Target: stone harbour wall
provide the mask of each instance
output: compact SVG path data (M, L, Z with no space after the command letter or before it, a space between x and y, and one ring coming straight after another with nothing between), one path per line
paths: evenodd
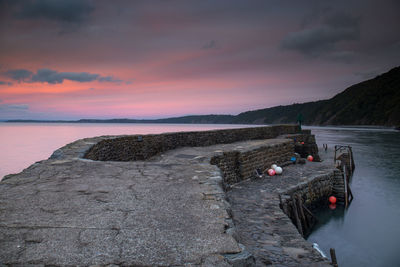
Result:
M221 171L223 175L223 185L226 190L226 186L240 182L243 178L241 174L239 156L240 158L240 152L238 151L230 151L228 152L223 152L223 155L219 156L215 156L211 159L210 163L213 165L217 165Z
M310 233L315 222L315 219L310 211L315 209L321 205L326 205L329 195L335 194L334 189L337 184L337 177L342 176L342 172L338 170L333 169L329 172L324 174L311 176L305 181L287 189L287 190L278 192L280 196L280 206L283 211L291 220L302 236L306 236Z
M280 144L276 144L269 147L262 147L258 149L244 153L240 154L239 160L241 163L241 176L245 179L252 177L255 173L255 169L259 169L264 172L267 169L273 164L280 164L289 161L293 154L293 143L291 142Z
M316 135L311 134L311 130L302 130L300 134L290 134L285 137L291 139L294 141L294 148L295 152L299 154L301 157L305 158L309 155L313 155L315 161L319 162L321 160L318 153L318 147L316 143L315 136Z
M266 145L253 150L241 152L237 151L224 152L223 155L216 156L211 159L211 164L217 165L221 170L223 174L225 187L247 179L255 177L255 172L258 168L262 173L273 164L280 164L289 161L294 154L294 143L290 140L279 143Z
M182 147L191 147L208 146L218 144L225 144L248 140L267 139L275 138L280 135L300 133L300 128L296 125L278 125L276 126L254 127L250 128L230 129L208 131L190 132L183 132L159 134L155 135L137 135L127 136L103 140L91 147L83 157L87 159L105 161L128 161L145 160L166 151Z
M295 196L300 198L307 208L314 209L317 204L322 202L326 202L328 196L332 194L334 183L335 174L336 170L332 170L329 174L325 174L317 176L310 177L304 182L300 183L295 186L290 188L286 191L280 192L282 200L282 208L288 216L291 213L288 208L289 204L293 201Z

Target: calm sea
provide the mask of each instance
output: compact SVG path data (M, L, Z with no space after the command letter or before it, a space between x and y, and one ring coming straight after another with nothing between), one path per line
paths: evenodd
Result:
M334 128L310 127L316 136L319 147L325 142L331 147L337 144L348 145L352 146L355 160L356 168L350 185L354 195L354 200L346 211L339 208L333 211L328 208L322 209L316 214L320 222L309 237L308 241L318 243L325 253L329 256L329 248L335 248L339 267L354 266L366 266L383 267L400 266L400 132L386 129ZM319 153L324 153L321 148Z
M337 144L349 145L353 147L356 169L351 183L351 187L355 198L349 208L345 211L339 208L333 211L327 208L317 212L319 223L307 240L318 243L325 253L329 255L329 248L335 248L339 266L400 266L400 134L395 130L364 128L309 127L316 136L319 147L326 143L331 147ZM53 151L69 143L82 138L102 135L143 134L169 132L249 127L249 125L214 125L170 124L58 124L0 123L0 177L10 173L18 173L36 161L47 159Z

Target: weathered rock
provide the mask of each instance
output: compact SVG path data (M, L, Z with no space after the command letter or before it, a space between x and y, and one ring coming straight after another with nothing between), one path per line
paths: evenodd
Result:
M229 254L225 254L224 256L227 261L231 266L235 267L239 267L254 266L256 263L254 256L248 251L246 249L244 245L240 244L239 245L242 250L240 253Z

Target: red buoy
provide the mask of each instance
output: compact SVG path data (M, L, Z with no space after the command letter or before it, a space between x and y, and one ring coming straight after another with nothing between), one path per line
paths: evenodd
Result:
M331 204L335 204L337 200L335 196L331 196L329 197L329 201Z
M307 155L307 160L311 162L313 161L313 157L314 156L310 155L308 157Z
M267 172L269 176L274 176L276 173L277 172L273 169L269 169Z

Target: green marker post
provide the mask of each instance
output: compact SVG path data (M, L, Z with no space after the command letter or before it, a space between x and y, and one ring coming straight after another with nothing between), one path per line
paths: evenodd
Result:
M302 126L301 128L303 120L303 116L300 112L297 117L297 121L299 125L300 129L301 130L302 130Z

